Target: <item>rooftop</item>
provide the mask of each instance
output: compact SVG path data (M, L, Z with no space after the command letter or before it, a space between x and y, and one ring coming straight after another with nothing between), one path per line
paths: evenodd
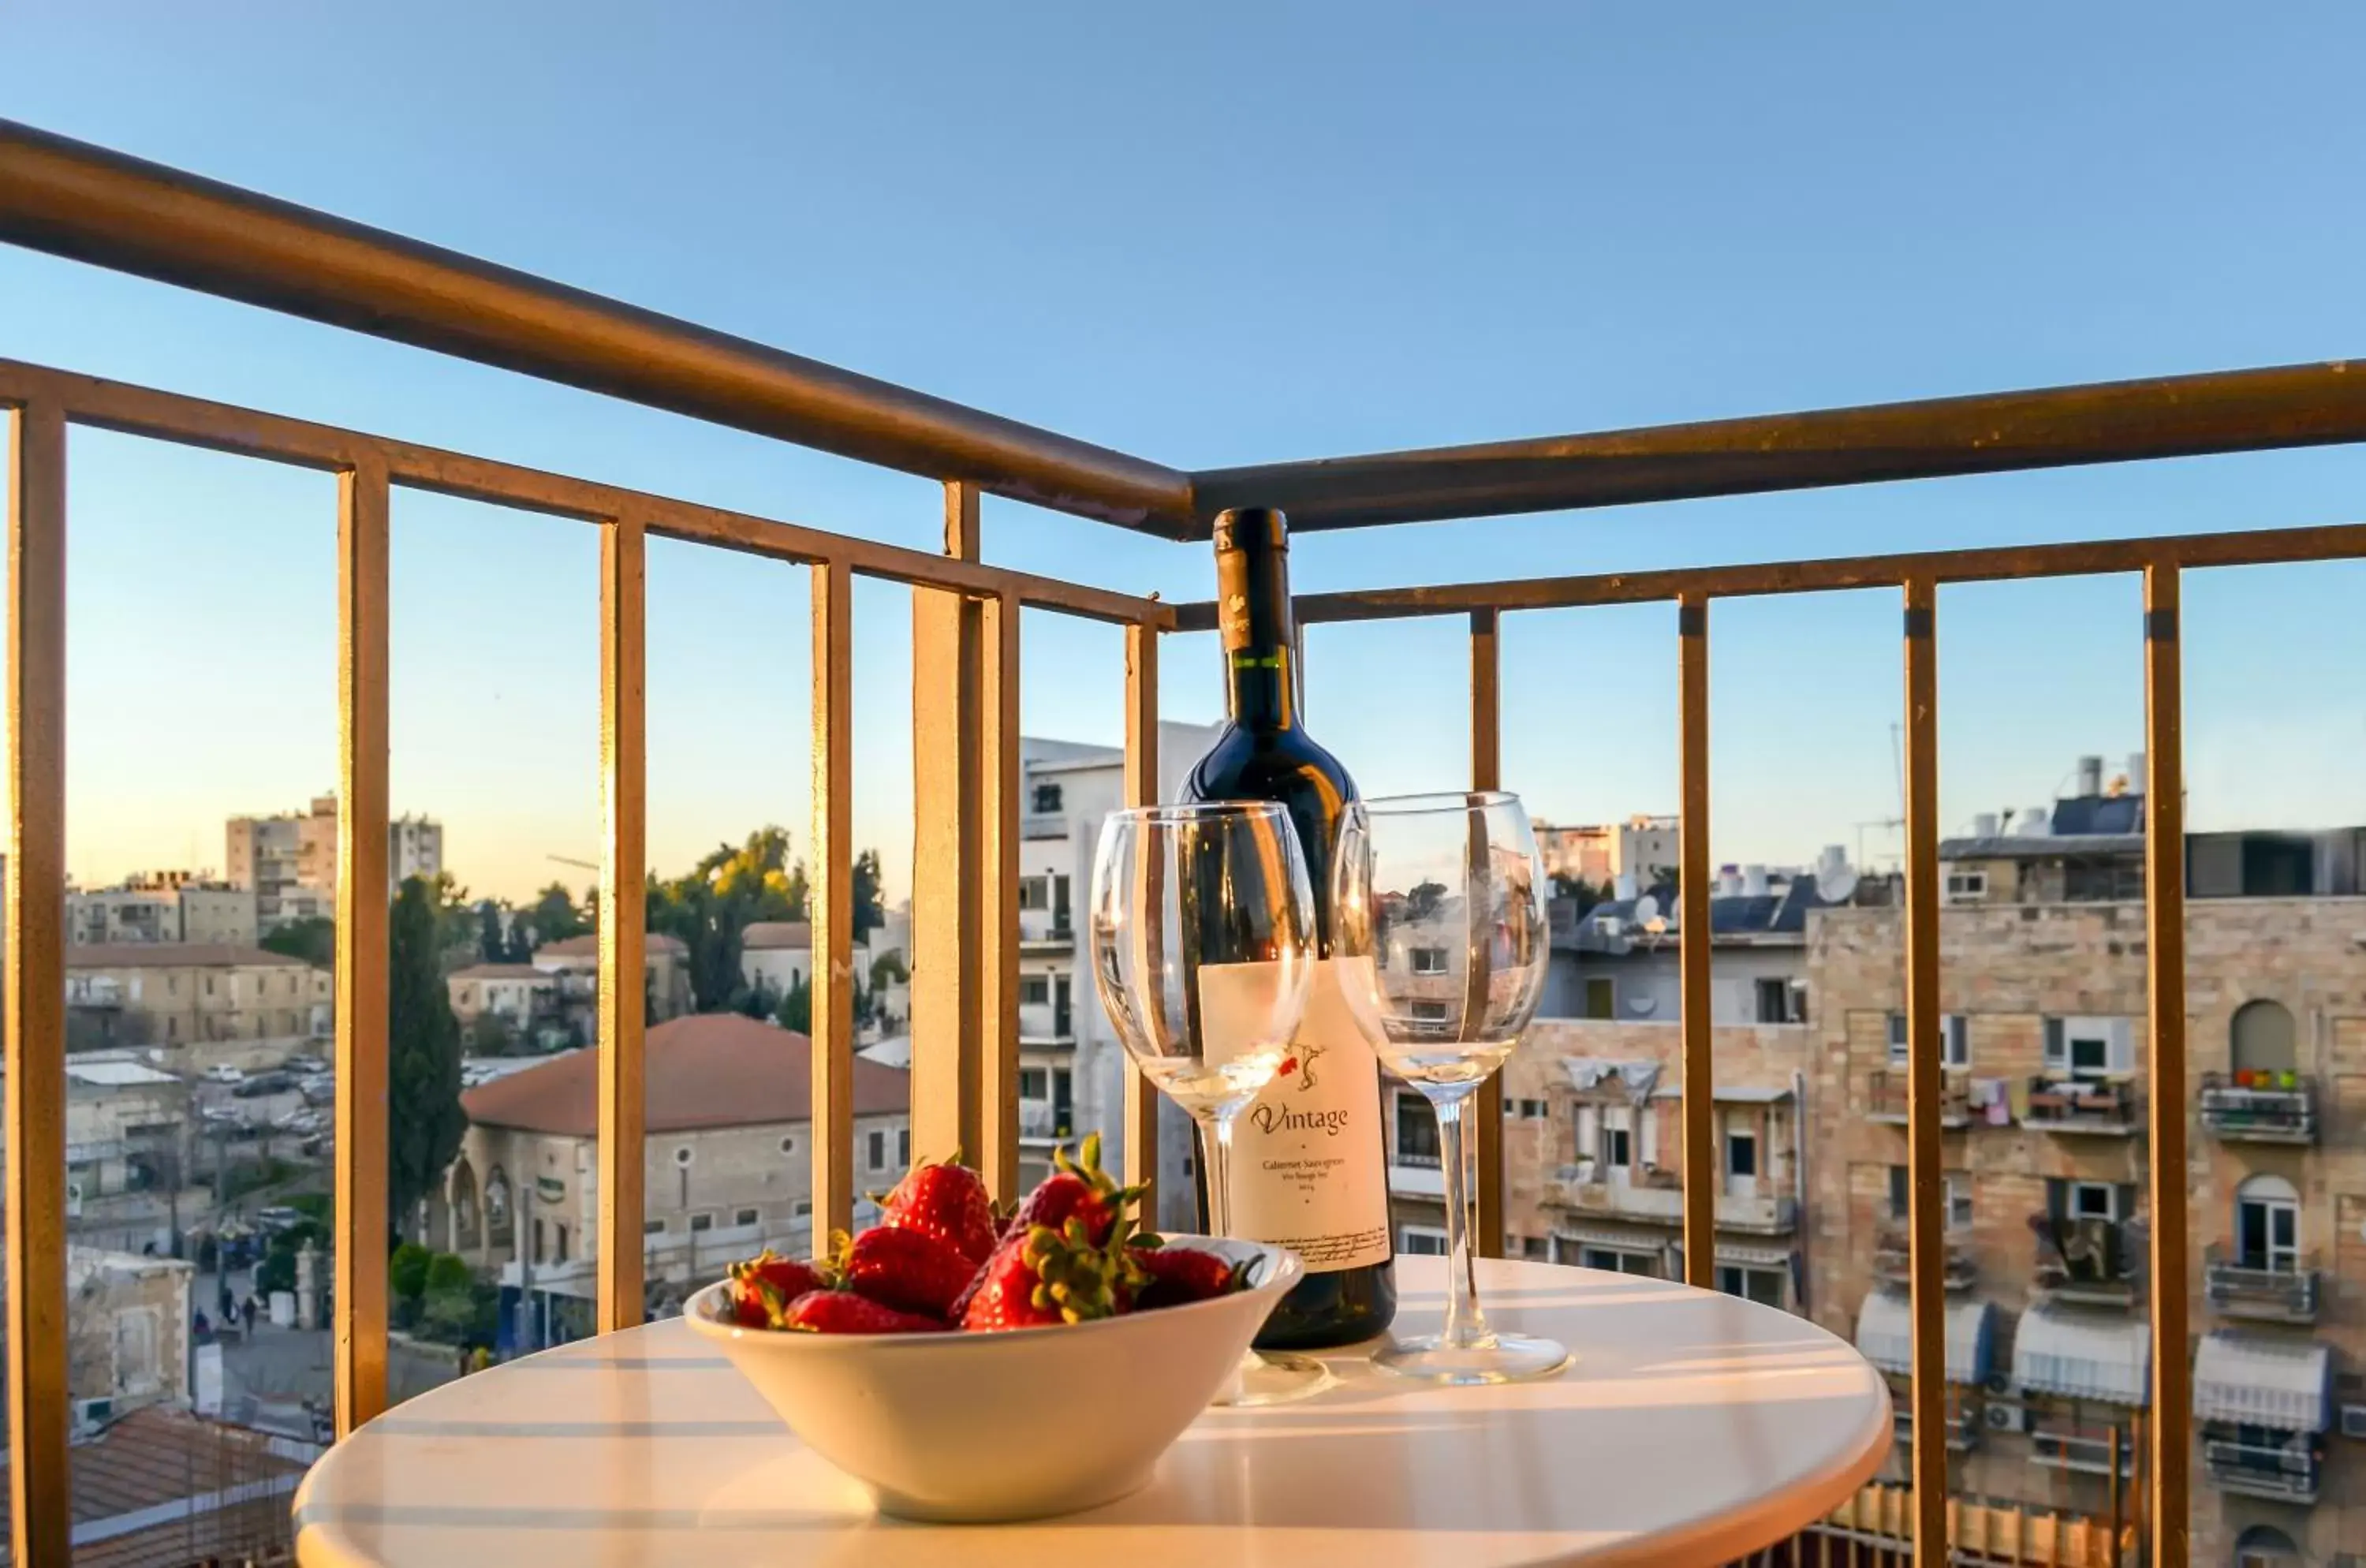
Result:
M550 974L529 964L495 963L473 964L452 972L446 979L554 981Z
M534 956L538 960L546 957L597 959L598 954L598 939L596 931L545 944L536 948ZM645 936L645 952L651 954L662 953L677 955L687 954L687 946L680 939L665 933L650 932Z
M67 969L89 969L259 966L311 968L303 959L244 943L130 943L69 946L66 956Z
M760 921L750 923L742 930L741 938L743 950L757 951L793 950L809 951L813 945L811 922L806 921Z
M647 1129L650 1134L810 1121L811 1114L811 1055L808 1037L736 1013L687 1015L653 1028L647 1032ZM592 1138L597 1130L597 1052L588 1050L557 1057L473 1089L463 1095L463 1104L472 1122L554 1134ZM852 1102L856 1116L895 1113L908 1109L909 1074L859 1058L853 1066Z
M176 1568L214 1558L234 1562L283 1547L288 1536L287 1501L308 1467L308 1459L288 1441L161 1405L128 1414L72 1450L73 1557L76 1568ZM6 1490L0 1487L0 1517L6 1512Z

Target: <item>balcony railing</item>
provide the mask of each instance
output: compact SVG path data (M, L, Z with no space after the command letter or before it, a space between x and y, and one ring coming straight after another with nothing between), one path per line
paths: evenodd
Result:
M1020 952L1037 955L1063 953L1074 951L1076 934L1071 922L1046 920L1023 922L1019 931L1019 943Z
M2034 1247L2033 1294L2039 1300L2060 1304L2125 1308L2135 1303L2142 1292L2138 1248L2128 1228L2115 1222L2070 1218L2040 1212L2029 1217Z
M1020 818L1020 830L1022 839L1030 840L1057 840L1068 837L1068 819L1064 810L1023 812Z
M1911 1253L1907 1230L1890 1225L1877 1233L1872 1272L1876 1282L1890 1290L1904 1291L1911 1284ZM1966 1243L1951 1235L1944 1243L1939 1284L1947 1293L1957 1293L1972 1290L1977 1283L1977 1265Z
M1909 1120L1909 1076L1903 1069L1876 1069L1868 1075L1867 1120L1903 1126ZM1953 1130L1968 1125L1972 1118L1967 1082L1959 1076L1950 1075L1943 1079L1940 1124Z
M2112 1472L2114 1451L2119 1473L2124 1479L2134 1476L2135 1447L2132 1428L2089 1427L2053 1422L2042 1422L2030 1427L2031 1464L2106 1476Z
M2315 1323L2318 1313L2320 1273L2314 1253L2275 1262L2262 1257L2247 1257L2219 1245L2206 1251L2203 1273L2206 1296L2213 1310L2226 1317L2302 1324Z
M2124 1080L2040 1076L2030 1079L2027 1108L2022 1124L2059 1134L2128 1136L2141 1126L2141 1112L2134 1085Z
M1638 1171L1628 1183L1584 1178L1576 1168L1561 1168L1545 1186L1544 1201L1576 1213L1675 1227L1684 1224L1685 1214L1681 1177L1674 1171ZM1716 1193L1713 1207L1716 1228L1734 1232L1770 1235L1789 1234L1797 1228L1797 1202L1791 1195Z
M2316 1110L2314 1080L2295 1073L2204 1074L2200 1104L2202 1124L2221 1140L2311 1145L2316 1138Z
M1945 1418L1946 1446L1952 1452L1966 1452L1978 1445L1982 1430L1980 1412L1976 1408L1963 1405ZM1910 1404L1893 1404L1893 1437L1896 1444L1911 1446L1915 1415Z
M1070 1139L1076 1135L1074 1111L1048 1102L1022 1099L1019 1103L1020 1136L1028 1141L1054 1141Z
M1215 512L1233 504L1277 505L1303 531L2366 440L2366 378L2339 363L1775 416L1193 473L1125 455L239 190L0 122L0 239L940 480L945 549L929 553L24 364L0 362L0 407L12 423L7 554L13 569L4 659L9 751L6 964L6 1323L13 1561L60 1563L70 1557L62 1102L67 430L84 426L286 463L336 476L339 727L333 1378L340 1433L386 1406L388 1230L385 1101L389 491L398 486L580 521L600 541L602 784L596 1326L622 1328L642 1313L646 541L653 535L807 566L812 575L816 818L807 842L815 918L813 1137L815 1227L846 1226L852 1212L851 649L855 577L887 579L913 589L916 843L911 1012L913 1145L976 1150L991 1187L1008 1197L1017 1181L1018 679L1021 611L1049 610L1123 629L1125 799L1155 799L1161 635L1215 625L1215 605L1173 605L983 564L978 502L986 492L1181 541L1204 542ZM2162 1268L2182 1287L2188 1216L2180 609L2185 573L2206 568L2366 558L2366 525L2343 525L1407 587L1302 596L1300 624L1447 615L1469 626L1471 784L1501 784L1501 632L1504 614L1615 604L1666 604L1675 611L1680 806L1685 830L1676 912L1684 993L1707 998L1714 886L1708 846L1710 615L1719 599L1867 589L1899 593L1906 963L1910 1032L1939 1039L1938 589L1944 583L2134 572L2143 578L2150 1093L2169 1113L2151 1130L2149 1204ZM1682 1016L1689 1168L1677 1202L1693 1283L1713 1286L1722 1220L1712 1116L1711 1013L1705 1004ZM2165 1517L2184 1518L2192 1448L2189 1367L2164 1354L2154 1409L2153 1493ZM1479 1242L1501 1248L1504 1223L1500 1089L1482 1090L1477 1123ZM1926 1235L1941 1232L1937 1062L1920 1125L1909 1124L1912 1189ZM1942 1446L1917 1454L1911 1535L1944 1539L1948 1501ZM1155 1096L1132 1078L1121 1131L1129 1179L1155 1169ZM2151 1292L2156 1345L2189 1340L2182 1288ZM1910 1261L1927 1313L1948 1284L1945 1257ZM1945 1419L1936 1379L1912 1398L1921 1417Z
M2205 1473L2210 1482L2225 1491L2312 1506L2319 1496L2323 1455L2304 1438L2288 1444L2270 1446L2206 1436L2203 1447Z

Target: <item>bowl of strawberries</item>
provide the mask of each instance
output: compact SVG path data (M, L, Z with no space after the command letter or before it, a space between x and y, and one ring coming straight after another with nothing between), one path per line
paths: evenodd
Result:
M693 1295L684 1311L693 1331L715 1342L806 1445L867 1486L882 1512L918 1520L983 1522L1038 1517L1087 1508L1126 1495L1147 1482L1158 1458L1230 1381L1271 1308L1303 1274L1301 1259L1284 1248L1200 1236L1155 1237L1138 1228L1139 1190L1121 1186L1099 1168L1098 1137L1087 1137L1077 1158L1061 1150L1053 1172L1008 1214L997 1214L977 1173L955 1160L916 1165L884 1201L880 1223L806 1260L765 1254L733 1266L728 1278Z

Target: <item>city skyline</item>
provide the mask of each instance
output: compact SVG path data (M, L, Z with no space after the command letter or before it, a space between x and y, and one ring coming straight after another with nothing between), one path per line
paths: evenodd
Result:
M1228 463L2320 357L2346 350L2357 319L2346 267L2366 217L2317 196L2347 179L2338 66L2366 19L2327 6L2222 26L2205 7L1906 18L1863 6L1701 31L1653 15L1507 9L1493 28L1373 7L1351 37L1302 12L1270 17L1247 52L1202 17L989 24L952 10L914 33L866 16L799 23L749 7L727 58L622 13L464 17L484 45L467 56L292 6L223 18L155 6L127 49L121 7L19 17L0 70L16 116L1172 462ZM332 488L327 477L81 431L73 436L68 858L82 878L188 859L190 825L310 793L334 774ZM941 507L934 485L20 251L0 254L0 322L10 354L933 548ZM549 880L553 856L597 858L595 540L589 527L403 491L394 506L394 797L444 817L479 890L514 897ZM2332 448L1488 521L1301 540L1300 590L2352 520L2366 453ZM1796 860L1898 813L1889 731L1900 704L1895 593L1720 603L1713 612L1714 859ZM807 599L802 571L658 541L650 548L650 859L673 865L764 820L806 837ZM2189 574L2187 767L2195 827L2323 825L2359 818L2366 715L2338 674L2366 657L2357 563ZM2118 578L1955 588L1940 594L1944 817L2034 801L2081 753L2142 747L2135 584ZM1675 800L1673 613L1652 606L1506 618L1503 774L1545 818L1588 821ZM1309 716L1370 794L1456 783L1467 705L1459 622L1312 632ZM856 840L881 849L891 897L909 883L909 595L867 583L856 592ZM989 559L1186 600L1210 592L1208 552L989 501ZM1030 615L1021 718L1031 732L1114 742L1122 719L1118 634ZM1219 709L1212 637L1167 638L1166 716L1205 722ZM574 84L614 75L713 85L667 113L618 117ZM369 84L327 83L303 68L321 51L364 50L388 64ZM1784 150L1774 165L1729 155L1737 141ZM1006 88L1056 79L1056 103ZM525 51L547 74L495 70ZM1045 245L1041 212L1075 214Z

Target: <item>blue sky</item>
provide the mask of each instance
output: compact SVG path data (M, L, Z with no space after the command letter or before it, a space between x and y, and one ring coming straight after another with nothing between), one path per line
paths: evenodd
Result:
M12 115L1182 466L1211 466L1947 393L2342 356L2366 350L2354 84L2366 13L2343 6L1675 6L1667 5L841 7L108 3L16 6L0 47L0 100ZM73 445L70 864L87 882L151 863L218 863L224 814L295 805L333 779L332 489L321 477L87 433ZM61 261L0 250L0 353L916 544L934 540L932 485ZM596 851L593 536L581 526L407 495L396 506L395 803L446 820L452 863L479 890L515 895ZM2329 450L1391 529L1301 542L1301 589L2358 519L2366 454ZM1721 604L1714 621L1718 859L1797 861L1896 814L1896 597L1869 593ZM2347 566L2210 574L2189 586L2189 756L2196 824L2366 821L2360 570ZM762 819L806 826L806 613L802 573L668 545L651 556L651 857L669 868ZM2082 750L2120 758L2143 744L2135 584L2114 580L1957 589L1942 597L1943 788L1949 818L2047 799ZM1506 630L1506 782L1564 821L1673 807L1673 612L1647 607L1517 617ZM1370 792L1452 784L1468 713L1454 626L1324 629L1310 651L1310 716ZM907 595L878 585L858 598L858 830L902 881L909 846ZM989 558L1172 598L1206 595L1206 552L991 502ZM1022 716L1031 732L1114 740L1121 698L1116 634L1031 615ZM1174 639L1164 695L1170 717L1216 714L1211 638Z

